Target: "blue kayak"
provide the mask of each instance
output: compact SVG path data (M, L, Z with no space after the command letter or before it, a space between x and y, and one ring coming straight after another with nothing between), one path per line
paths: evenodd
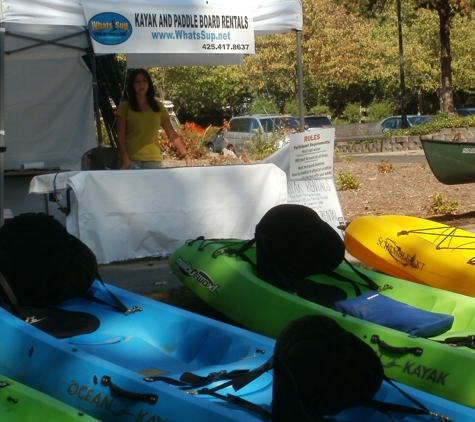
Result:
M203 384L198 383L183 387L182 374L190 373L210 389L226 381L226 374L243 373L263 365L273 355L275 340L217 321L111 286L105 285L121 302L134 311L127 315L118 311L103 285L96 280L91 288L95 299L75 298L61 304L61 310L80 312L95 316L100 322L99 327L90 333L56 338L0 308L1 339L0 344L0 373L36 389L102 421L194 422L261 421L263 416L238 405L207 394L196 394ZM237 391L229 386L219 391L222 396L232 395L246 400L269 412L272 407L272 371L268 371ZM475 420L475 410L406 386L400 387L436 414L443 414L456 421ZM354 407L334 416L332 420L351 421L383 421L392 419L381 413L364 407ZM409 401L391 385L384 383L375 398L387 402L411 405ZM392 414L393 420L416 421L440 421L440 417L400 414ZM222 375L213 378L209 374Z

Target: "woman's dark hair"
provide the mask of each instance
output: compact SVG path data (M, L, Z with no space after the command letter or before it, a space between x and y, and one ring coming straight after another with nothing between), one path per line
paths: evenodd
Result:
M160 110L159 106L155 98L155 92L152 80L149 73L144 69L134 69L130 74L128 78L127 87L127 92L129 104L133 111L141 111L138 103L136 94L134 88L134 82L136 77L141 74L147 79L149 86L146 94L147 100L150 106L154 112L159 112Z

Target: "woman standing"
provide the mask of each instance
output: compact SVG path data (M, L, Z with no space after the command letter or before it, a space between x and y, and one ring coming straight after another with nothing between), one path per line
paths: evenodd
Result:
M129 75L127 87L128 100L122 101L118 108L116 124L118 137L117 141L122 160L122 169L145 168L162 168L162 156L158 136L160 127L162 127L170 140L185 160L188 167L192 165L191 158L185 147L181 138L172 126L168 112L164 106L155 99L155 92L151 78L148 72L143 69L136 69Z

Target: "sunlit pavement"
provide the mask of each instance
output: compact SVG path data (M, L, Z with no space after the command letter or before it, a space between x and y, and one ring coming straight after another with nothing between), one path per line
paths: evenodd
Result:
M408 150L391 152L371 153L363 154L355 153L344 153L338 158L345 157L358 161L377 163L386 160L391 163L422 163L427 162L424 152L421 148L417 150Z

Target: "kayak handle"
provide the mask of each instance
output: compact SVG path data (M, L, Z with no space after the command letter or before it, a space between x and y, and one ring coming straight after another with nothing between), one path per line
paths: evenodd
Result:
M125 398L130 399L136 401L142 401L153 405L158 402L158 396L154 394L138 393L128 391L121 388L112 382L111 377L104 375L101 380L101 385L105 386L109 386L111 392Z
M392 346L380 339L378 335L373 335L371 338L371 343L373 343L377 344L383 349L392 352L403 354L409 353L414 355L417 356L421 356L423 353L423 349L419 347L398 347Z

